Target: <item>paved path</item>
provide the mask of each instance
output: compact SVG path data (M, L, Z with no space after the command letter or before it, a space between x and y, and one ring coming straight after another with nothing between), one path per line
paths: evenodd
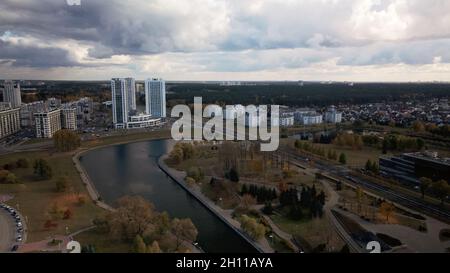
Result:
M15 242L15 226L14 221L12 217L7 211L2 208L0 208L0 253L9 252L14 244Z
M352 252L360 253L367 252L361 248L353 239L347 232L332 212L332 209L338 204L339 198L339 194L331 186L328 182L321 180L320 181L324 187L324 188L327 193L327 200L323 208L326 216L334 227L336 231L341 238L349 247Z

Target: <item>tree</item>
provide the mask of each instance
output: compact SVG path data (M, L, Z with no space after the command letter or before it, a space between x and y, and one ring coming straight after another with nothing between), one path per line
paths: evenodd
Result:
M432 186L432 188L441 201L442 206L443 205L445 201L450 194L450 186L447 181L443 180L439 180L439 181L434 183Z
M422 195L422 199L426 198L425 197L426 192L431 186L433 181L430 179L425 177L421 177L423 178L420 178L421 185L420 183L420 188Z
M18 168L29 168L30 163L29 163L28 159L24 158L21 158L17 160L16 164Z
M60 177L56 182L56 191L62 193L62 192L66 192L69 186L69 184L68 177L66 176L62 176L64 177Z
M176 218L172 221L171 230L173 234L176 238L176 247L178 251L180 245L181 245L182 241L187 241L192 242L196 240L198 233L198 232L196 228L190 219L178 219Z
M243 209L248 210L253 206L256 205L257 202L255 198L249 194L245 194L241 199L241 203L240 204Z
M263 209L263 213L267 215L272 215L273 213L273 209L272 202L266 202L266 203Z
M157 241L153 241L153 243L147 247L147 253L162 253L162 250L161 250L158 242Z
M143 198L138 196L134 197L127 196L120 198L117 202L118 208L110 214L108 219L111 235L116 238L130 241L135 239L136 235L140 235L142 237L147 228L152 224L156 213L152 204L151 204Z
M235 182L239 182L240 178L239 180L239 174L235 167L232 167L229 172L228 177L231 180L229 181Z
M146 253L147 251L147 247L143 239L140 235L136 235L135 239L134 240L134 249L136 253Z
M15 184L19 183L19 181L15 174L10 172L11 171L5 170L0 170L0 184Z
M380 208L380 213L384 216L386 217L386 221L389 222L389 220L390 216L394 213L395 209L395 206L392 204L385 201L381 203Z
M72 151L80 147L81 143L81 140L79 136L76 132L69 130L64 129L57 132L53 135L54 144L57 151L60 152L65 152Z
M255 240L258 240L262 238L265 234L266 230L264 225L260 224L257 223L255 219L247 216L248 215L243 215L240 219L241 226L244 231L252 238Z
M52 178L52 169L51 167L46 160L42 159L37 159L34 164L34 174L38 176L38 178L43 180L47 180Z
M420 121L415 121L412 126L414 131L417 132L423 132L425 131L425 127L424 124Z
M72 210L69 208L64 211L63 219L66 220L71 219L73 214Z
M345 165L347 163L347 159L345 154L343 153L341 153L339 159L339 161L340 163Z

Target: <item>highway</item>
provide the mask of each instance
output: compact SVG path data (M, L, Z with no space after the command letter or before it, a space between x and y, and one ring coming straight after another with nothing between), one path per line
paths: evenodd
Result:
M0 208L0 253L10 252L13 245L14 245L15 239L15 225L14 221L12 217L7 211L2 208Z
M450 212L436 205L426 203L421 199L397 192L389 188L351 175L350 170L345 167L341 166L326 165L316 162L315 163L315 167L324 173L328 173L340 178L344 182L348 183L354 186L359 186L375 193L387 199L403 206L436 218L449 223L450 221ZM289 159L294 165L296 160L303 163L309 163L308 158L303 156L297 155L291 152L282 151L289 156Z

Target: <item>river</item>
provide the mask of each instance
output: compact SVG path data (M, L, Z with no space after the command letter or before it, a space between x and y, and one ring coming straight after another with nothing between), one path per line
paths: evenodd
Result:
M158 211L167 211L171 217L190 218L198 229L199 233L197 241L205 252L212 253L246 253L257 252L254 248L176 183L159 169L157 162L159 157L169 151L173 144L172 140L155 140L144 142L125 144L97 149L84 154L79 160L86 170L100 195L106 203L111 204L120 197L127 195L140 195L152 202Z

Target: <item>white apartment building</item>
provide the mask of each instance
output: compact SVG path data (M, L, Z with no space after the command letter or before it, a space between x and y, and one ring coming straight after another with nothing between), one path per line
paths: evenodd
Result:
M5 80L3 86L3 101L6 102L10 103L12 109L18 108L21 106L22 102L21 97L21 93L20 84L13 81L7 80Z
M152 115L146 114L139 114L141 115L132 116L131 115L130 120L127 124L127 128L131 129L142 128L148 128L156 126L159 126L161 123L161 118L153 118Z
M283 127L289 127L294 126L295 121L294 116L295 115L289 114L282 114L280 118L280 126Z
M342 113L337 111L336 107L333 106L329 108L325 114L325 121L329 123L341 123L342 121Z
M166 92L165 81L161 79L157 79L149 79L145 81L145 91L146 109L146 113L151 115L155 118L166 118Z
M60 108L55 110L47 111L34 114L35 118L36 130L36 137L39 138L52 138L54 134L58 131L62 129L61 126L61 112Z
M77 117L76 112L77 114L77 109L75 108L65 108L61 109L61 127L64 129L73 130L73 131L77 130Z
M20 118L21 126L24 127L34 127L35 123L35 119L34 114L36 113L43 112L47 109L46 104L42 101L37 101L30 103L26 104L22 104L21 108L20 109Z
M302 117L302 124L305 125L309 125L322 124L323 122L323 116L320 114L307 114Z
M20 129L20 113L19 115L20 109L18 108L13 109L7 105L3 105L0 109L0 139L6 137L15 133L19 131Z

